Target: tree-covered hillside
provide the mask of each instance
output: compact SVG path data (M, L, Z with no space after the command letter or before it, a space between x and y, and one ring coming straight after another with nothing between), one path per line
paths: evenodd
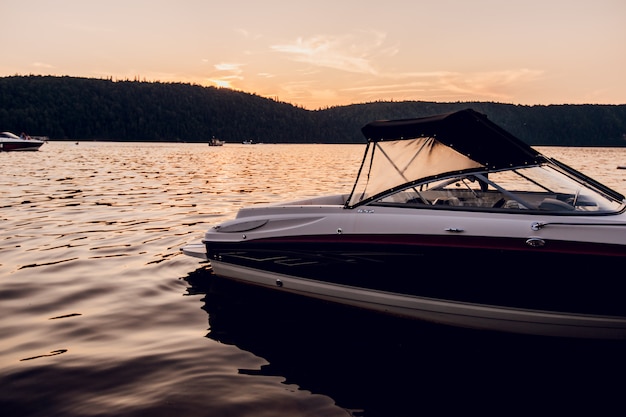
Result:
M13 76L0 78L0 130L44 136L57 140L179 141L205 142L213 136L232 143L247 140L270 143L340 143L365 142L359 128L372 120L420 117L467 108L483 112L492 120L531 145L592 146L626 146L626 105L578 105L524 106L485 102L434 103L417 101L405 102L377 102L334 107L312 111L252 94L225 89L177 83L162 83L45 76Z

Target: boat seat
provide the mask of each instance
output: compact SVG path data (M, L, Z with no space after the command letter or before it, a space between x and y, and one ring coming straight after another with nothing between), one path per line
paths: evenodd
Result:
M554 198L546 198L539 204L538 208L541 210L554 211L573 211L575 208L571 205L567 203Z
M456 197L449 197L445 198L439 198L435 199L432 203L432 205L439 206L443 205L444 206L462 206L462 204L460 200Z
M518 202L514 200L507 200L502 206L502 208L507 209L521 209L525 208Z

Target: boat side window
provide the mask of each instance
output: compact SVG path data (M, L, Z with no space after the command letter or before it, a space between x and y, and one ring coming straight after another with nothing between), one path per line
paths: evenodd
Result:
M561 214L570 213L582 214L589 213L613 213L619 211L623 208L623 201L618 201L579 179L567 175L552 166L546 165L541 165L501 172L498 182L503 188L510 190L512 194L527 202L528 207L543 212L553 212Z
M406 187L382 197L372 204L390 205L408 207L440 206L444 208L459 208L471 210L530 210L544 213L551 212L562 214L573 213L579 214L590 213L611 213L623 209L623 202L614 200L587 186L548 167L540 166L492 172L483 172L453 176Z
M379 199L376 203L389 204L400 204L410 206L433 206L475 208L492 208L505 202L500 202L503 198L502 193L488 181L486 175L461 175L433 181L409 187Z

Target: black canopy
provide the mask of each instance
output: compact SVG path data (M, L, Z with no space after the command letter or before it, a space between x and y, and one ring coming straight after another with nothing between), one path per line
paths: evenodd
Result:
M420 118L371 122L362 128L362 132L368 140L373 142L430 137L475 161L489 169L498 169L538 164L546 161L545 157L525 143L489 120L486 115L477 112L471 109L459 111L435 116Z

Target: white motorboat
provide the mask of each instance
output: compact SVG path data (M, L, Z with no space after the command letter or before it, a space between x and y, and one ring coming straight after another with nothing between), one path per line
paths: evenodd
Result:
M0 132L0 151L37 151L45 142L41 140L33 138L27 135L22 134L20 137L10 132Z
M208 143L208 146L223 146L225 142L226 141L223 141L213 137Z
M361 129L367 139L365 154L353 189L348 193L279 204L241 208L236 218L210 228L201 242L181 248L185 254L209 260L216 275L250 284L395 315L461 327L548 336L614 339L626 339L626 296L623 272L626 268L626 204L624 196L560 162L543 155L489 120L486 116L469 109L447 114L415 119L372 122Z

